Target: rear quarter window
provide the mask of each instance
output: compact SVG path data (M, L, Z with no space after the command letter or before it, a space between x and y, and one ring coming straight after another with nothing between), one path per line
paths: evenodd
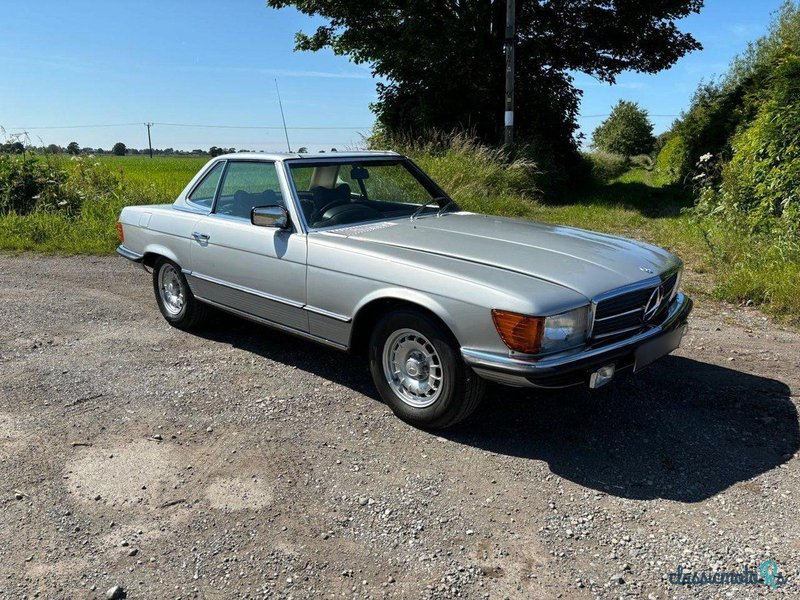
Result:
M193 203L211 209L218 184L224 168L224 162L219 162L205 175L201 181L188 196L188 200Z

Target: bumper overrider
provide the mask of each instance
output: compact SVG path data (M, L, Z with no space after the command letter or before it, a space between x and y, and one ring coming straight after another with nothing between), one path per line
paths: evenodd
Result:
M461 351L463 359L477 374L486 379L513 386L551 388L560 388L583 384L599 387L595 374L599 372L606 374L610 372L612 378L614 373L623 369L632 368L636 372L678 347L687 327L687 318L693 306L692 300L679 292L671 303L666 317L661 323L624 340L597 347L589 347L581 350L538 358L532 357L516 357L503 354L462 347Z

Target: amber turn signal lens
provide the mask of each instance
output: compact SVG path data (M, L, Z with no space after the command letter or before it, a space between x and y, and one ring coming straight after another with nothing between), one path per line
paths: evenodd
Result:
M116 225L118 236L120 242L124 242L123 226L121 222L117 222Z
M544 330L544 317L533 317L516 313L493 309L492 316L495 326L503 342L512 350L523 353L532 354L540 351L542 338Z

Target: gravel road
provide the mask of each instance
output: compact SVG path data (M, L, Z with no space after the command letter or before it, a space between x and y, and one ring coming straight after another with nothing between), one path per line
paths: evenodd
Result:
M376 397L363 359L342 354L222 315L205 330L189 334L168 327L156 307L148 274L120 258L0 257L0 598L104 598L109 594L131 598L399 598L796 597L800 592L800 515L798 404L800 389L800 333L773 324L758 312L699 301L682 348L644 372L597 391L537 393L493 386L473 420L438 435L404 425ZM669 582L679 564L685 571L753 569L771 558L789 580L775 591L766 585L685 586Z

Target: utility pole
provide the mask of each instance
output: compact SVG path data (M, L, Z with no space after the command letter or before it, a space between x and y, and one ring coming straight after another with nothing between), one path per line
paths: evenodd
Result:
M515 65L515 0L506 0L506 23L504 47L506 60L505 79L504 122L505 126L504 131L504 141L506 146L512 145L514 140L514 87Z
M149 155L152 160L153 157L153 151L151 139L151 134L150 130L153 123L149 122L148 122L144 124L147 128L148 138L149 151Z

